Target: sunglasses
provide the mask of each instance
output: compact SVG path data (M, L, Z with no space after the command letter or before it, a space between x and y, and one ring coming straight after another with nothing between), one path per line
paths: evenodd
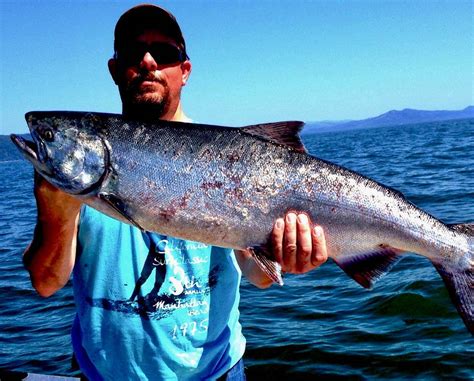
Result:
M164 65L179 62L184 62L188 57L186 53L176 46L168 43L161 43L163 42L149 44L137 42L134 42L129 45L117 48L114 57L116 59L127 66L138 65L141 61L146 53L150 53L157 64L162 64Z

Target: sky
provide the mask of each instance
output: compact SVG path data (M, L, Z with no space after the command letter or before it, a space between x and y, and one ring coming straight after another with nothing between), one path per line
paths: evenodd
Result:
M274 1L175 0L156 3L168 9L176 16L184 34L193 67L191 77L183 92L183 106L187 115L198 122L234 126L282 120L297 120L310 121L362 119L378 115L393 109L456 110L474 104L474 44L473 1L371 0L323 0L319 1L285 0ZM113 55L113 31L119 16L138 1L66 1L0 0L0 134L27 132L24 114L32 110L70 110L121 113L121 104L117 89L108 73L107 60Z

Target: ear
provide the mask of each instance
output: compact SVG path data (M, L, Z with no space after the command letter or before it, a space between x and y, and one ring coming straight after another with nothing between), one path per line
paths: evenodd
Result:
M182 76L182 86L185 86L188 80L191 73L192 67L192 65L190 61L188 59L181 64Z
M113 79L115 84L118 85L118 78L117 67L117 63L116 59L112 58L108 60L108 65L109 71Z

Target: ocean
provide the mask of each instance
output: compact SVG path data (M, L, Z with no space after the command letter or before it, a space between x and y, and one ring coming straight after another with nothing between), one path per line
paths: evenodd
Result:
M256 289L244 280L241 287L241 320L247 340L247 350L244 358L248 380L301 380L474 380L474 339L468 332L451 302L441 279L427 259L407 254L372 290L365 290L347 276L330 260L317 270L304 275L287 275L285 287L274 286L266 290ZM407 199L446 223L474 222L474 119L455 121L428 123L416 125L305 135L304 140L309 153L347 167L404 193ZM21 260L22 252L30 241L35 222L36 212L32 189L32 166L20 157L8 137L0 136L0 296L0 368L19 371L60 375L76 375L71 366L71 347L69 333L75 309L70 284L49 299L43 299L35 294Z

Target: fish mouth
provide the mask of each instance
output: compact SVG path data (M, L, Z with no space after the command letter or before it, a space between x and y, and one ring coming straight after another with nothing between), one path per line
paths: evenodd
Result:
M11 133L10 137L12 141L15 145L25 157L26 158L30 161L34 163L39 161L38 156L36 150L36 145L34 142L28 141L20 136Z
M12 141L26 159L31 162L38 172L45 176L51 176L52 174L51 170L48 167L40 158L38 154L38 146L34 142L26 140L20 136L11 133L10 137Z

